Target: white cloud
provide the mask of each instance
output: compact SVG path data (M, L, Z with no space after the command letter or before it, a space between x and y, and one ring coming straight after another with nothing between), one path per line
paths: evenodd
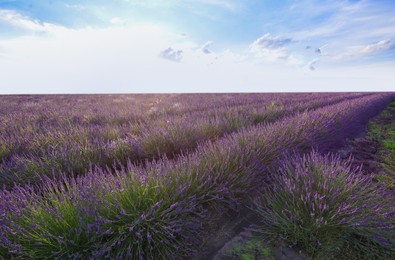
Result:
M0 46L0 59L3 58L3 59L7 58L7 53L6 55L7 51L4 47Z
M188 37L180 37L179 31L155 24L122 24L105 29L89 28L73 30L32 20L17 13L7 17L7 21L25 21L17 25L33 31L48 32L44 34L30 34L17 38L0 40L1 51L7 58L0 57L0 93L109 93L124 92L128 93L145 92L253 92L310 91L314 90L331 91L391 90L395 79L392 70L394 63L383 64L373 67L326 66L322 60L327 58L331 45L320 47L321 55L315 52L320 44L310 43L311 49L306 49L305 44L294 40L292 35L286 38L266 34L255 41L244 51L217 50L209 55L202 55L202 49L211 50L211 42L197 42L193 40L193 32L188 32ZM366 48L370 53L391 48L392 44L386 41L358 46L360 53ZM302 44L301 49L309 53L299 56L293 51L298 43ZM161 57L160 52L167 57L180 62L169 62ZM317 68L318 61L320 66L313 74L308 70Z
M386 39L388 40L382 40L376 43L367 45L368 46L364 47L362 52L366 54L371 54L381 52L383 52L395 49L395 41L391 39Z
M203 53L207 54L211 54L213 52L210 49L213 44L213 42L211 41L206 42L201 48L200 48Z
M307 68L312 71L316 70L316 64L317 64L319 60L318 59L314 59L307 64Z
M269 34L271 33L266 33L266 34L262 36L256 40L251 44L251 49L258 51L262 50L263 49L271 49L269 50L279 49L284 47L292 42L293 41L289 38L282 38L278 36L273 36Z
M317 4L317 2L312 0L299 0L290 8L283 11L284 17L299 25L298 27L304 29L288 31L288 35L293 39L300 42L313 40L317 43L324 42L328 45L320 49L324 62L340 62L347 60L357 59L365 55L371 55L380 53L393 48L395 32L395 14L394 9L389 7L388 4L377 4L373 1L368 0L358 1L332 1L324 0Z
M20 30L36 33L50 32L58 29L63 27L59 26L49 23L43 23L37 20L33 20L28 17L21 14L15 11L11 10L0 9L0 22L6 23L7 25L12 26Z
M286 46L290 44L293 41L289 38L284 38L277 36L273 36L267 32L266 34L255 40L249 47L250 51L255 54L259 57L263 57L267 58L271 60L282 59L286 59L288 56Z
M138 25L124 25L102 29L95 28L75 29L69 29L61 27L54 27L49 34L29 34L22 37L0 40L0 45L8 58L0 57L0 93L67 93L150 92L211 92L231 90L237 91L237 85L241 86L248 75L249 68L253 64L240 66L236 64L243 56L229 51L220 52L210 55L203 55L201 49L202 45L195 42L190 38L180 38L178 34L168 28L152 24L140 24ZM169 62L163 58L179 61L179 63ZM210 47L207 42L203 46Z
M360 60L360 58L377 55L391 51L395 49L395 41L392 39L385 40L381 40L377 42L371 44L363 45L355 45L345 46L341 49L337 51L332 48L330 52L321 47L322 52L322 56L326 61L331 62L340 62L347 61Z
M174 50L170 47L160 52L160 57L164 58L165 59L177 62L180 62L182 60L182 56L183 52L182 50Z
M77 93L86 92L115 92L119 91L134 92L138 91L145 92L140 87L146 87L147 82L153 82L149 79L153 75L160 77L161 73L170 65L162 62L158 54L166 46L176 46L173 41L179 42L179 36L167 28L152 24L133 25L112 27L103 29L94 28L76 29L68 29L60 27L51 27L50 34L30 34L10 39L0 39L0 45L6 57L0 56L0 93L10 93L14 92L27 93L56 93L73 92Z
M115 24L119 24L123 22L123 19L118 17L115 17L111 19L110 22L110 23Z

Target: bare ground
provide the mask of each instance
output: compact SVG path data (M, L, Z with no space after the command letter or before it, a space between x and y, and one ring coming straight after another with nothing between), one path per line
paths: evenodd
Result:
M232 248L236 245L244 244L253 236L251 228L254 224L259 224L258 218L250 210L246 209L241 213L219 218L212 227L213 233L208 235L202 247L198 249L198 254L192 259L197 260L206 260L210 259L217 260L227 260L238 259L230 253ZM362 167L364 174L384 174L384 170L379 165L383 162L378 154L381 145L376 141L371 140L367 138L367 128L362 130L356 138L348 141L346 145L341 148L337 151L342 158L346 159L352 156L353 160L353 166L358 167ZM290 246L281 241L274 242L266 245L272 250L273 254L269 257L264 257L256 255L255 259L296 260L309 258L296 248ZM386 124L395 121L395 109L391 109L392 118L384 118L377 116L372 119L375 123L382 124Z

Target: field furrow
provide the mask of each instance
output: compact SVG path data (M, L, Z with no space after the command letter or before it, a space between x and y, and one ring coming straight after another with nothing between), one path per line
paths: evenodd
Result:
M351 138L361 131L368 120L382 110L393 98L393 94L383 94L352 95L343 99L333 100L323 105L312 100L307 104L317 109L303 107L304 112L285 115L269 124L245 124L236 132L227 134L213 142L198 143L196 148L193 152L182 154L173 160L162 158L149 162L143 167L129 163L123 167L112 169L104 167L92 168L86 175L74 176L64 174L58 179L51 179L43 175L41 184L37 186L16 186L12 189L3 189L0 193L1 206L0 211L0 253L4 258L16 257L36 259L51 258L73 258L84 259L93 258L174 259L190 257L201 244L211 220L211 216L231 210L238 211L242 205L248 202L252 195L271 185L270 179L274 177L272 170L279 167L291 153L305 154L313 148L321 152L333 150L342 145L347 138Z
M277 95L262 95L248 96L236 102L222 95L222 102L215 106L203 105L219 101L221 96L210 96L200 104L190 102L190 98L177 103L171 95L146 101L151 107L146 112L140 111L146 117L139 116L130 108L126 109L129 99L122 100L122 109L112 111L111 105L116 104L113 98L101 107L92 103L104 100L90 100L87 105L97 108L90 111L85 107L71 103L77 108L71 112L67 109L60 111L54 108L56 98L48 99L49 106L40 106L30 111L22 111L2 116L0 166L0 184L12 185L15 180L19 183L37 182L37 175L50 175L61 172L79 174L87 172L91 166L112 166L114 163L124 165L129 161L135 163L142 163L165 156L172 158L181 153L193 151L200 143L217 138L256 124L274 122L284 117L368 95L368 93L353 93L347 94ZM145 103L141 103L133 104L132 108L145 107ZM193 103L190 111L186 109L187 102ZM69 99L58 102L70 103ZM103 112L103 107L111 112Z

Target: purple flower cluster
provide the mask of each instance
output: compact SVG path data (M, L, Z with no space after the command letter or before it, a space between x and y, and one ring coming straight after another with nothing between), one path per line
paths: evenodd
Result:
M54 172L72 172L76 174L84 174L92 164L98 166L112 166L115 161L125 164L129 160L143 164L146 160L158 159L164 155L172 157L182 152L187 152L196 148L199 143L216 138L255 124L273 122L287 116L333 104L346 100L350 100L369 95L368 93L359 93L343 94L335 93L331 94L266 94L178 95L129 95L53 96L1 97L0 111L5 111L0 120L0 184L13 185L14 182L20 183L37 182L36 174L50 175Z
M270 185L265 187L261 192L261 196L255 199L255 211L261 216L262 224L260 231L274 238L282 237L303 248L312 256L319 258L337 258L341 254L364 241L369 241L373 244L379 244L384 251L381 255L388 256L395 245L394 226L394 218L388 217L395 209L395 201L393 195L378 184L373 182L371 176L363 175L359 168L352 168L352 159L343 161L333 154L321 155L314 151L308 154L287 158L281 163L279 168L273 169L270 178Z
M284 164L284 153L309 151L313 147L325 151L344 139L355 134L359 126L385 106L394 95L388 94L364 94L325 94L321 100L318 94L307 97L300 95L288 106L297 111L290 114L286 112L274 121L257 124L239 122L249 110L264 105L266 110L274 109L280 103L285 106L279 110L287 111L287 104L278 100L292 100L292 95L285 95L273 102L264 102L253 95L246 98L241 95L230 96L240 98L239 103L222 101L223 107L207 106L208 115L212 114L214 119L225 118L238 132L223 132L214 139L195 143L195 151L183 152L173 159L166 158L167 152L186 147L166 149L173 143L166 143L168 139L186 134L176 125L168 131L162 118L171 118L186 126L194 121L202 123L203 119L192 116L188 123L181 123L196 112L204 114L205 108L191 101L191 111L179 109L185 106L181 104L169 113L172 117L152 115L157 121L153 131L163 124L159 136L164 135L165 147L158 150L163 155L154 160L148 160L142 165L135 164L135 158L126 152L126 162L109 160L110 164L101 165L90 161L91 156L85 156L88 151L83 149L73 155L76 160L87 161L89 170L80 174L64 173L39 174L35 185L16 184L13 188L7 187L0 191L0 255L5 258L19 257L24 258L98 258L167 259L182 258L192 254L201 243L212 212L224 212L229 209L237 210L252 193L274 183L271 170ZM113 129L106 123L99 123L114 118L100 117L94 120L90 117L90 128L80 128L82 132L76 131L68 140L75 140L78 148L89 146L99 139L91 138ZM105 145L106 149L117 149L124 146L131 147L142 135L131 137L119 135L124 124L113 126L119 133ZM301 194L301 201L315 201L313 217L320 212L327 212L330 206L324 194L312 191L308 194ZM335 219L340 222L361 224L362 219ZM338 214L353 211L344 203ZM379 206L376 211L388 216L390 211ZM144 123L130 124L126 129L141 127ZM325 225L325 219L318 218L317 225ZM322 188L329 189L329 181L322 183ZM88 133L85 138L78 139L80 133ZM232 113L233 108L241 117L234 117ZM6 160L2 165L4 170L10 162ZM45 152L39 157L45 162ZM57 154L51 145L51 153ZM93 122L103 128L92 126ZM24 159L35 162L32 157ZM81 117L74 122L84 121ZM208 96L215 100L218 96ZM109 152L118 156L118 152ZM188 139L191 134L183 138Z

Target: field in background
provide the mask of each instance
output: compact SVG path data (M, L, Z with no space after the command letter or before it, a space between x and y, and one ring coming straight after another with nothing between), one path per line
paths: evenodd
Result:
M157 159L164 155L168 157L195 149L199 144L260 123L271 123L280 119L344 101L358 98L369 95L365 93L336 94L217 94L195 95L91 95L37 96L1 96L0 141L0 184L37 182L36 173L49 175L61 172L79 174L87 172L92 165L113 167L114 162L124 164L128 161L135 163L143 163L147 160Z
M381 186L338 157L326 154L337 151L347 140L363 132L369 119L384 109L395 96L391 93L302 93L298 94L201 94L145 95L65 95L43 96L0 96L0 184L4 187L0 193L0 255L6 258L14 257L31 258L96 258L169 259L190 257L195 254L211 226L212 219L222 212L237 212L250 202L272 235L281 235L289 238L312 256L337 257L345 250L367 251L374 256L391 256L394 243L394 203L387 186ZM328 232L339 241L349 240L353 243L335 243L315 234ZM376 200L388 197L388 201L382 204ZM303 231L297 231L296 226L303 226ZM295 202L296 195L303 199Z

